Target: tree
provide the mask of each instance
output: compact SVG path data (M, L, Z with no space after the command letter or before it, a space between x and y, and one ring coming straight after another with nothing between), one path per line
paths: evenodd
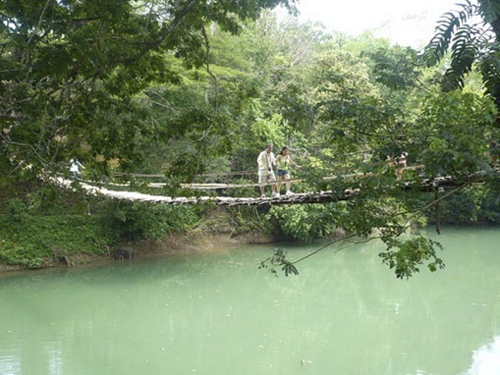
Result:
M4 47L0 59L0 116L4 126L0 129L1 183L7 183L9 174L19 180L39 177L40 173L57 173L72 156L86 162L99 181L109 170L110 160L123 171L164 172L171 187L190 180L211 167L224 170L237 165L236 170L255 168L255 156L266 140L306 147L312 156L301 162L308 190L331 190L341 195L347 189L359 189L355 200L326 206L291 207L280 211L271 208L272 220L290 219L280 229L299 238L330 234L338 229L367 240L375 233L388 245L381 258L401 277L411 276L424 263L433 270L443 264L437 256L438 245L422 236L404 237L413 222L420 221L432 203L422 201L415 172L409 172L401 183L395 181L394 171L385 159L406 149L411 163L426 162L426 178L453 173L465 182L468 174L481 170L485 164L485 142L498 136L491 126L494 110L489 100L467 92L441 93L430 83L425 94L417 90L420 71L415 51L364 40L361 48L352 40L350 52L342 48L314 25L280 24L268 13L254 21L261 8L294 3L286 0L211 1L207 0L128 2L119 0L91 1L8 1L1 3L0 37ZM284 263L293 274L293 264ZM242 28L241 19L250 19ZM280 253L279 261L288 262Z
M206 0L162 1L141 1L105 0L101 1L49 0L26 1L6 0L0 4L1 23L0 28L0 119L3 125L0 131L0 157L2 171L19 178L29 178L61 168L61 163L75 156L92 163L99 174L106 173L107 161L116 157L125 168L141 156L136 151L135 138L153 133L155 129L144 122L146 114L133 98L153 82L180 82L169 55L182 60L186 67L199 67L206 63L206 49L205 26L215 22L224 30L236 34L240 29L239 20L256 19L262 10L280 5L293 9L294 0L210 1Z
M500 107L500 45L500 2L493 0L479 0L473 1L467 0L458 6L458 10L445 13L438 22L436 33L424 50L424 56L429 66L435 65L443 59L448 51L451 53L451 61L442 78L442 88L447 92L464 86L464 76L473 69L475 63L482 75L484 85L487 93L493 96L498 110ZM477 18L481 21L476 23Z
M371 48L366 51L362 52L362 55L367 57L372 68L375 81L395 91L411 89L417 83L421 73L418 68L421 65L416 51L409 47L402 47L397 46L393 47L383 47Z
M314 172L321 170L316 176L318 190L331 190L340 194L347 189L359 189L355 199L334 206L324 215L323 208L299 208L295 218L295 207L273 211L276 217L286 217L291 226L281 229L301 237L324 231L318 221L330 232L338 228L359 238L379 238L388 246L380 255L383 262L393 269L400 278L412 276L424 263L432 271L445 266L438 253L440 245L421 234L406 236L413 222L425 222L425 214L432 208L439 207L440 202L468 185L470 173L490 170L486 153L488 142L499 136L493 125L495 109L491 100L471 92L442 93L430 84L421 91L422 83L417 80L420 76L418 64L414 51L392 48L365 52L366 62L351 54L328 52L321 57L313 74L317 79L313 89L316 113L314 130L308 138L324 142L320 148L324 156L315 155ZM402 184L395 183L394 171L389 168L385 158L403 150L409 151L411 164L424 163L426 169L417 173L432 180L438 176L455 176L460 184L459 188L441 193L437 190L432 199L424 199L418 188L421 181L416 172L407 173ZM304 259L291 260L280 251L263 263L264 267L282 267L286 275L297 272L295 265ZM358 176L342 177L346 170L361 172ZM333 171L336 177L326 182L320 178ZM356 159L356 152L368 156L367 160ZM315 220L300 220L304 215Z

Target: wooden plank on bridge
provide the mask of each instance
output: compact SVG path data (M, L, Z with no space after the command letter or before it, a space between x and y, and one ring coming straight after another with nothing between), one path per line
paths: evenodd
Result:
M356 195L359 190L346 190L341 194L336 193L329 191L298 193L289 196L283 195L275 198L267 197L232 197L212 196L190 197L174 197L146 194L137 192L121 191L115 191L89 184L84 182L65 179L59 177L54 180L58 185L69 189L73 188L75 183L89 194L96 196L101 196L113 199L160 204L185 205L190 204L209 204L233 206L246 205L271 205L294 204L335 202L349 199Z

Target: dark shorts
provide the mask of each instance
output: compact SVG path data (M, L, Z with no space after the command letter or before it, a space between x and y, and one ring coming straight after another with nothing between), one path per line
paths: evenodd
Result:
M277 176L280 177L284 176L289 174L289 171L287 170L282 170L278 169L277 172Z

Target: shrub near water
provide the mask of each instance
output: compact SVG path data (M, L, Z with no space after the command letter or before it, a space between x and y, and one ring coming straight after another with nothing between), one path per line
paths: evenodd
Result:
M285 236L298 240L304 241L316 238L322 238L327 237L335 232L336 227L335 223L340 212L342 212L344 204L340 203L338 204L317 204L275 207L271 211L270 215Z
M53 256L55 250L67 256L78 253L95 254L103 254L107 252L107 246L115 242L116 238L102 227L96 217L85 215L74 215L52 216L30 215L26 213L15 215L0 215L0 261L9 264L14 264L32 268L40 267L46 259Z
M202 209L197 206L182 206L156 205L147 203L133 202L127 202L107 201L101 213L101 222L103 227L107 229L110 233L114 233L120 238L127 241L135 241L145 239L149 239L159 241L166 235L173 233L184 233L195 226L199 221L201 216L200 212Z

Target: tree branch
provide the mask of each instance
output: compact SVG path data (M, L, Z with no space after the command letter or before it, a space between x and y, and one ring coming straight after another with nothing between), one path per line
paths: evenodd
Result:
M189 0L186 4L176 15L172 22L165 28L157 39L149 43L140 51L135 55L124 59L120 62L124 64L133 62L138 60L143 57L146 53L155 48L159 46L162 42L168 38L173 30L177 27L184 17L188 14L191 9L199 0Z
M206 69L207 73L211 76L214 81L215 91L215 100L214 109L216 114L218 114L219 104L219 94L218 79L216 75L211 71L210 66L210 62L209 58L210 52L210 45L206 31L204 26L202 26L201 29L202 34L204 38L206 50L206 54L205 58L206 62Z
M27 43L28 46L32 41L39 29L40 29L42 21L46 11L47 10L51 0L47 0L43 9L40 15L40 17L37 24L32 33Z
M357 234L353 234L346 237L332 241L324 245L310 253L295 261L291 262L291 264L295 264L300 262L316 254L330 246L341 241L344 241L358 236ZM351 245L353 245L353 243L349 243L348 245L341 247L340 248L335 250L335 254L336 253L346 248ZM371 237L365 241L363 241L363 243L367 243L375 239L377 239L380 237Z

